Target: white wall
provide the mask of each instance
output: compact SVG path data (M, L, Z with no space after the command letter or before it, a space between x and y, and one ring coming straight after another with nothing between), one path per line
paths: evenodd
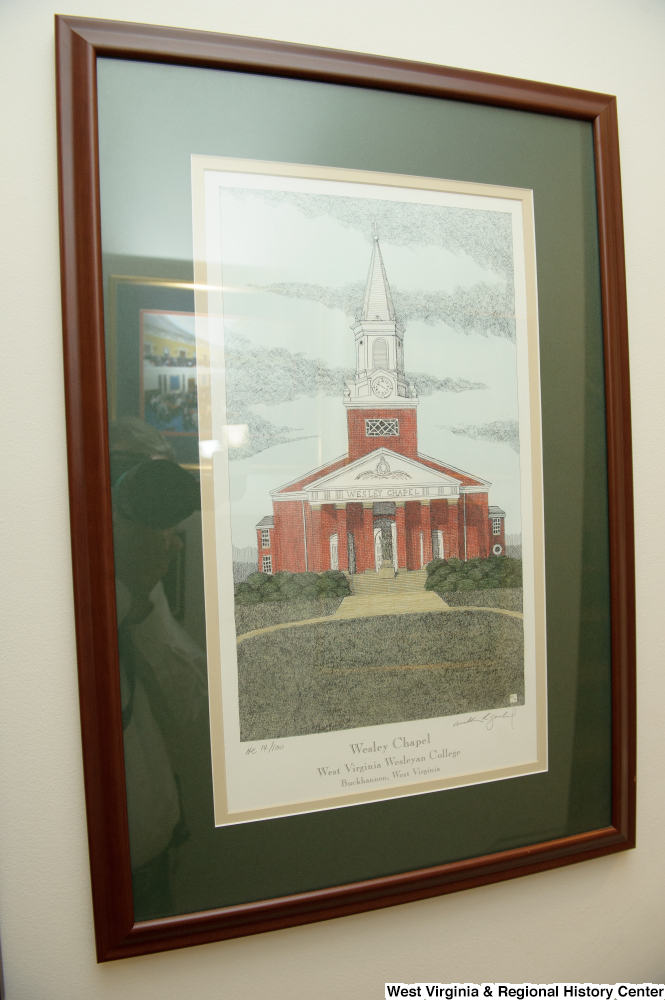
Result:
M665 199L661 165L665 160L665 5L657 0L230 0L70 0L63 13L158 23L290 40L460 66L618 94L619 99L632 356L637 524L639 696L639 846L636 851L465 893L252 938L97 966L94 957L80 751L71 588L61 356L54 98L53 5L47 0L4 0L0 8L0 213L0 322L4 359L20 357L22 377L4 381L0 393L2 411L0 501L3 638L0 680L0 925L8 1000L152 1000L265 997L304 1000L381 997L384 980L491 981L663 981L665 890L663 762L664 533L654 526L663 518L665 400L663 314Z

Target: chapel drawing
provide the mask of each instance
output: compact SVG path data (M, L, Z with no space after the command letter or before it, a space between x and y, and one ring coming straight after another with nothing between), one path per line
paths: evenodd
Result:
M404 329L396 315L378 239L375 235L363 305L353 327L356 370L344 393L348 433L348 453L271 492L273 514L262 519L257 526L258 570L265 573L340 570L349 574L374 573L390 578L403 571L420 570L435 557L467 559L505 554L505 511L488 503L490 483L418 451L417 390L404 373Z

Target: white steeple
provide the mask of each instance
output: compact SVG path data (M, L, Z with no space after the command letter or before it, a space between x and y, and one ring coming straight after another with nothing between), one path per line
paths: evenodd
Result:
M418 403L413 385L406 380L404 373L404 350L403 346L404 328L397 319L377 235L375 234L362 309L358 315L354 326L356 369L355 379L348 382L344 400L346 406L372 408L415 407Z
M375 235L363 306L360 319L364 321L396 321L395 313L386 273L379 245L378 236Z

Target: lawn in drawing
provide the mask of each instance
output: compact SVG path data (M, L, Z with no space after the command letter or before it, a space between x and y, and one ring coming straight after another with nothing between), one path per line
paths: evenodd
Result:
M413 572L389 583L360 578L351 596L342 600L331 615L330 601L317 617L315 604L302 605L310 617L294 622L297 606L282 606L282 615L272 615L273 624L260 626L260 606L251 609L253 621L245 617L244 624L256 627L239 635L238 656L241 739L248 742L492 710L524 703L521 589L454 592L446 602L435 592L424 591L425 572Z

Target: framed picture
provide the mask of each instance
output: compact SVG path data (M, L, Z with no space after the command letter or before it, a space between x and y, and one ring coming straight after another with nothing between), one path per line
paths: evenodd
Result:
M476 73L294 45L150 26L57 17L63 304L74 573L85 776L96 935L99 961L258 932L424 898L623 850L634 845L634 591L626 312L616 108L612 97Z

